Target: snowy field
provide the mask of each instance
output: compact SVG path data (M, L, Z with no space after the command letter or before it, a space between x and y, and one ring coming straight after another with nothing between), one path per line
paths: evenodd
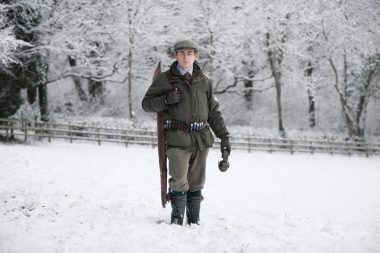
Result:
M31 145L0 145L0 253L26 252L30 253L53 252L198 252L277 252L330 252L345 253L380 252L380 158L350 157L324 155L251 153L233 150L230 170L225 173L218 172L217 165L220 153L213 149L209 155L207 180L201 212L201 226L179 226L169 225L170 207L163 209L160 204L158 163L156 148L135 146L127 148L118 145L72 144L60 142L50 144L42 143Z

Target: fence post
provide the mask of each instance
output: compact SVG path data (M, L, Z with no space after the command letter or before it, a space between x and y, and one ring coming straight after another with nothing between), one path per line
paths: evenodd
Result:
M311 154L314 154L314 144L311 140L309 143L309 147Z
M157 135L157 133L153 131L151 134L152 134L151 143L152 141L152 147L154 150L155 147L155 143L156 145L155 141L155 137L154 139L155 135ZM158 142L158 135L157 137L157 144Z
M334 153L332 144L331 144L330 140L327 140L328 147L331 147L329 148L330 150L330 155L333 155Z
M289 146L290 152L293 156L294 153L294 147L293 142L294 141L290 140L285 141L287 142Z
M364 141L363 143L363 147L365 147L366 158L367 157L368 158L370 154L369 155L370 150L368 146L368 144L366 140L364 145Z
M10 133L10 137L11 139L14 138L14 134L13 125L13 121L11 121L11 126Z
M35 115L33 123L34 129L34 136L38 136L38 117L36 116Z
M101 144L100 136L99 132L99 128L96 128L96 132L99 134L97 134L98 142L99 147Z
M6 127L6 139L8 142L9 138L9 124L10 122L9 121L5 121L5 124L4 124Z
M73 141L73 137L72 139L73 132L72 134L73 129L72 125L69 125L69 140L71 144Z
M125 146L128 147L128 132L127 131L123 131L123 133L125 136L124 135L125 141Z
M26 122L23 118L21 122L22 122L22 128L24 131L24 141L26 144L27 140L27 127Z
M47 124L48 134L48 142L51 143L51 136L50 125L48 124L45 122L45 124Z
M272 141L271 139L267 139L269 143L269 150L268 150L271 154L273 152L273 148Z
M352 150L354 152L350 146L349 147L349 143L351 140L346 141L348 140L346 140L344 147L345 145L345 147L348 151L348 155L351 156ZM348 142L348 146L347 144Z

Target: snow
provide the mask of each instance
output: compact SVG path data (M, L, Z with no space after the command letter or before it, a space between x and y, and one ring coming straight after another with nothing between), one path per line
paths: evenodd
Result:
M70 144L63 142L37 143L30 145L0 145L0 253L33 252L237 252L342 252L347 253L380 252L380 158L333 156L328 155L251 153L244 151L233 150L230 169L225 174L218 171L217 162L220 158L219 150L211 150L208 161L208 172L201 212L201 224L197 226L178 226L169 224L170 207L163 209L160 203L157 150L150 147L137 146L107 145L97 146L93 144L79 143Z

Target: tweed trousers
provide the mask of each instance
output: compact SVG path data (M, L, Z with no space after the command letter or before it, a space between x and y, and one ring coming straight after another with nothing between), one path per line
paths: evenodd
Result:
M172 191L183 192L192 192L197 191L203 189L205 183L206 175L206 160L208 155L209 149L207 148L203 149L202 151L197 148L189 149L178 148L174 147L170 147L167 151L167 156L169 160L169 174L171 178L169 180L169 186Z

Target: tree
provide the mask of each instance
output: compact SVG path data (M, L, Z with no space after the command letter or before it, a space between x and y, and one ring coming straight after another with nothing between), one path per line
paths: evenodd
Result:
M224 1L215 0L209 1L193 0L186 3L183 7L183 16L185 20L191 20L191 22L180 22L183 27L181 34L190 34L190 38L187 36L188 39L193 39L198 42L201 48L200 53L200 58L199 62L206 74L210 76L213 82L215 94L221 94L228 90L232 82L235 84L235 72L237 67L236 63L242 63L236 56L236 51L237 47L235 39L239 40L241 35L239 29L243 26L235 19L241 11L240 3L228 1Z
M66 78L73 78L76 89L81 100L86 101L85 96L79 82L82 78L88 80L89 101L101 106L105 99L105 84L126 83L128 107L128 115L131 120L134 116L133 103L133 82L145 75L148 68L144 62L147 58L147 50L152 50L154 38L146 35L151 31L145 27L154 26L156 22L151 14L153 4L149 1L144 0L134 1L111 0L107 2L102 1L69 0L53 1L50 6L50 17L45 21L45 25L40 29L46 39L45 47L49 50L50 57L62 59L55 62L54 70L50 74L49 82L54 82Z
M83 89L82 85L81 78L77 76L72 76L75 87L76 90L79 98L81 102L86 102L88 101L87 96L84 90ZM71 68L75 68L77 66L77 62L76 58L69 55L68 58L69 65Z
M366 116L368 104L370 99L380 88L380 82L375 80L380 76L380 52L370 56L366 59L363 67L356 79L356 81L359 85L359 89L356 108L356 123L359 127L359 136L362 137L365 135L366 120Z
M321 21L321 11L316 3L310 3L304 4L302 1L297 4L297 11L294 16L295 22L292 22L292 30L293 40L289 48L289 52L292 54L297 66L300 66L294 72L300 71L302 74L292 73L297 76L302 86L306 86L307 93L309 126L311 129L315 128L317 123L316 114L317 103L316 101L317 91L320 87L316 81L317 77L316 72L318 71L319 65L323 57L323 51L321 47L321 42L322 34L319 25Z
M89 105L100 104L104 103L104 84L106 79L114 75L117 70L117 58L113 58L108 47L112 42L110 25L112 22L112 16L109 6L105 3L101 1L91 1L51 0L46 3L43 22L39 27L39 32L44 38L43 44L39 46L45 53L51 63L51 69L47 83L51 83L66 78L72 78L76 90L80 101L85 102L89 102ZM82 85L82 78L88 81L87 92L88 90L88 97Z
M358 4L354 5L349 1L334 3L323 3L324 6L328 6L330 11L326 12L323 19L322 28L326 46L328 48L326 58L333 72L335 80L334 87L339 97L341 109L349 136L353 138L364 138L364 125L360 121L365 118L363 114L372 92L368 92L372 89L371 83L376 72L377 62L378 48L372 43L376 41L379 42L379 38L372 32L379 27L379 18L376 14L372 1L363 1ZM332 23L339 25L334 27Z
M19 92L22 87L28 89L28 100L30 103L34 103L36 99L36 90L38 87L39 91L41 118L43 120L47 120L47 109L45 80L47 71L47 64L43 56L41 56L40 52L33 50L40 40L36 32L36 28L41 21L41 15L37 7L32 3L21 1L5 1L6 4L9 4L6 9L6 18L5 27L12 28L16 40L23 41L25 45L13 56L18 60L12 63L8 66L6 71L2 71L1 75L1 79L5 81L1 84L6 88L2 89L3 93L9 91L11 92L7 99L5 99L5 106L9 104L12 109L8 113L8 117L16 111L21 103L21 101ZM13 103L8 101L17 101L18 103ZM10 74L10 78L6 76ZM11 99L13 96L15 99Z
M12 84L16 78L16 77L6 69L12 63L16 63L17 60L14 55L16 50L19 46L25 45L26 46L22 40L17 40L14 35L12 27L9 26L7 16L8 8L9 1L5 1L1 0L0 3L0 118L6 118L10 116L15 113L22 102L20 95L20 87Z
M367 115L374 115L379 97L377 66L376 62L379 42L380 10L375 0L349 0L337 1L319 0L311 2L293 1L257 1L253 4L246 0L224 1L208 1L192 0L184 2L165 0L152 1L144 0L91 0L29 0L29 17L33 17L31 9L37 9L41 17L33 28L37 41L17 47L17 43L26 41L15 36L15 26L10 22L1 23L0 42L6 50L0 49L2 63L6 59L7 68L2 68L2 75L9 73L22 73L6 76L6 82L18 83L11 78L18 77L29 78L32 87L41 87L46 84L53 89L59 89L62 79L72 80L72 89L77 98L80 113L126 115L130 119L136 119L135 112L140 107L138 102L151 82L151 73L158 61L162 61L163 67L172 62L173 44L176 40L184 38L196 40L201 46L199 63L213 80L215 95L228 103L221 103L221 109L225 111L226 119L237 124L242 123L255 127L270 127L275 124L281 134L285 134L285 128L293 127L320 130L334 129L341 131L343 123L352 135L362 135L375 127L376 120ZM7 90L13 94L26 87L27 82L19 80L18 86ZM35 97L44 97L38 95L38 90L28 88L28 101L33 102ZM344 120L336 120L336 114L341 112ZM18 3L26 0L13 0Z
M278 128L281 135L285 137L285 129L283 124L282 105L282 65L284 57L284 45L287 40L288 33L287 28L290 16L290 13L286 13L283 17L275 12L272 6L268 6L267 16L266 19L267 23L267 27L264 36L264 41L265 49L268 59L270 68L274 81L276 93L276 97L278 117Z

